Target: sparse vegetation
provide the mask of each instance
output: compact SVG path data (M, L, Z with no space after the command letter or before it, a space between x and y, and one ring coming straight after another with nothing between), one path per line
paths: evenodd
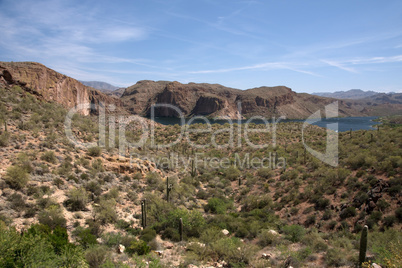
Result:
M35 262L40 266L69 267L133 267L147 261L156 267L166 267L168 261L156 256L153 251L161 249L174 252L177 266L183 267L187 264L212 264L224 261L231 267L281 267L287 261L295 267L320 264L326 266L355 265L358 261L358 243L363 225L369 225L368 249L373 261L385 267L400 266L400 254L402 209L398 203L402 192L401 168L400 127L383 125L380 131L355 131L351 137L348 133L339 133L339 166L334 168L316 160L304 151L300 135L301 123L278 123L276 157L286 157L286 169L271 167L252 168L239 166L235 156L264 157L272 148L254 150L245 145L240 148L210 148L198 151L182 141L169 148L154 148L148 143L140 148L128 148L129 152L139 156L131 161L117 158L116 149L96 146L86 150L74 147L63 139L63 123L65 110L56 104L39 105L32 95L20 105L25 93L21 87L17 92L1 94L0 104L6 101L12 109L6 113L9 118L19 119L15 122L8 120L6 132L1 124L0 145L6 152L4 174L1 178L0 238L1 246L0 267L28 266ZM166 157L175 162L175 155L189 159L198 153L208 157L228 157L227 168L212 167L198 158L199 162L189 160L187 169L173 166L164 168L152 161ZM73 127L78 139L85 141L96 141L98 134L95 119L76 114L73 119ZM305 139L314 149L324 149L326 133L318 127L308 127L305 131ZM179 130L179 126L158 126L154 129L157 142L173 142ZM252 142L262 144L271 141L270 133L253 133ZM141 203L146 200L147 227L141 228ZM192 135L195 143L206 143L210 135ZM137 127L127 129L132 139L142 135ZM228 135L223 131L214 138L222 144L227 141ZM263 250L272 253L271 259L263 259L257 254ZM179 218L183 223L183 242L180 243ZM119 254L114 253L121 244L126 250ZM167 176L171 186L167 203ZM213 124L211 128L223 130L224 126ZM173 250L165 248L172 241ZM68 239L66 228L73 237ZM17 259L16 252L22 252Z

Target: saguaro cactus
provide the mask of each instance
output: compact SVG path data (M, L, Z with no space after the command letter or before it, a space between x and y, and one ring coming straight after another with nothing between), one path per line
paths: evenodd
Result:
M142 221L142 227L145 228L146 228L147 223L146 214L146 199L145 199L141 201L141 205Z
M167 178L166 186L167 188L166 187L167 191L167 202L171 201L170 200L170 192L172 189L173 185L171 184L169 184L169 178Z
M144 199L144 229L147 225L147 208L146 199Z
M191 162L191 172L190 173L192 177L195 177L196 173L196 167L195 169L194 159L192 159Z
M360 241L360 245L359 262L359 267L361 267L362 263L365 262L366 258L367 242L368 231L368 227L366 224L363 228Z
M183 221L181 217L179 220L179 229L180 237L180 241L183 241Z
M144 226L144 204L142 200L141 202L141 224L143 228Z

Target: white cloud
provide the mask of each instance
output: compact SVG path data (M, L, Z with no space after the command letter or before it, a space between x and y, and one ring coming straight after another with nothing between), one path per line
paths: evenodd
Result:
M194 74L198 74L219 73L224 73L238 71L246 70L263 69L269 70L280 69L284 69L315 76L321 76L315 73L297 68L297 66L302 67L302 64L283 62L265 62L267 63L262 63L253 65L237 67L233 68L227 68L208 70L191 71L188 73Z
M331 66L336 67L342 70L353 73L358 73L355 69L345 66L344 65L344 64L339 62L327 60L320 60L323 62Z

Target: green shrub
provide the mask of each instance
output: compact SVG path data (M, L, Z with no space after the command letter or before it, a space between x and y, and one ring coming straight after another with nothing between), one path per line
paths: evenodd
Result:
M100 156L102 151L100 147L96 146L94 147L92 147L88 148L88 155L93 157L97 157Z
M81 248L68 243L68 238L65 229L55 229L52 233L48 227L41 225L33 225L27 232L19 234L15 229L7 228L0 226L0 267L84 267L88 267L83 256Z
M0 147L7 147L9 144L9 140L10 134L8 133L4 133L0 134Z
M102 224L106 224L109 223L114 224L117 220L117 214L115 209L116 201L113 199L109 199L107 200L103 199L99 202L99 206L95 206L94 210L96 215L96 219Z
M11 204L11 208L17 211L23 211L27 206L24 199L23 199L22 195L21 195L17 193L14 193L7 197L7 202L8 200Z
M346 207L348 208L343 209L340 214L341 219L345 219L347 218L356 216L357 213L355 207Z
M327 250L325 257L326 264L330 267L335 267L344 266L348 264L348 262L345 256L346 254L342 252L339 248L331 248Z
M66 228L66 219L65 219L62 211L59 207L53 206L52 206L47 209L39 213L38 216L39 223L49 226L52 229L54 229L59 226L59 227Z
M309 226L313 224L315 224L316 220L316 216L314 215L309 215L306 220L304 224L307 226Z
M145 255L149 253L150 252L150 248L145 241L141 240L137 240L139 241L132 241L129 247L126 248L126 252L130 254Z
M99 245L95 245L90 247L85 251L85 258L90 266L91 267L101 267L105 262L108 259L109 251L107 247Z
M291 241L292 242L299 242L303 238L305 234L305 230L302 226L298 225L289 225L283 227L283 231L285 234L285 238Z
M262 247L265 247L270 245L274 245L278 243L279 239L279 238L278 234L276 234L270 231L265 229L266 230L262 230L260 234L259 233L257 237L258 241L257 243Z
M6 171L5 180L10 186L12 188L16 189L20 189L24 187L28 182L29 178L28 172L22 167L18 165L13 165L15 166L10 166Z
M271 169L267 168L260 168L257 172L258 176L259 176L265 179L268 179L274 176L274 172Z
M241 175L239 170L235 167L232 166L227 169L226 170L225 174L226 178L230 180L230 181L234 181L235 180Z
M70 190L67 194L68 198L65 202L66 206L69 207L70 210L74 211L78 211L85 210L88 202L88 195L86 191L83 187L79 188L74 188Z
M84 248L87 248L93 245L97 244L97 238L92 232L91 228L86 228L78 227L74 230L74 234L76 237L77 242Z
M152 240L156 237L156 231L153 229L149 228L145 228L141 233L140 239L146 242L150 242Z
M180 241L180 235L178 229L172 228L173 227L168 227L163 231L162 236L163 239L170 239L171 241L178 242Z
M54 153L54 151L49 151L45 152L41 157L41 160L43 160L50 163L56 163L57 159Z
M384 218L384 226L388 227L392 227L397 221L397 220L396 216L392 215L389 216L385 217Z
M216 214L222 214L226 213L227 209L231 207L232 206L232 202L230 200L221 198L213 197L208 200L208 204L204 206L205 213L206 212L210 212Z

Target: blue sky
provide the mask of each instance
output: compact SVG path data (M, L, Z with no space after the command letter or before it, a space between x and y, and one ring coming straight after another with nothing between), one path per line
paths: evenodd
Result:
M366 0L350 1L304 1L294 0L278 1L246 0L242 1L196 0L157 0L103 1L69 0L64 1L50 0L0 0L0 61L37 61L57 71L77 79L105 81L118 86L129 86L142 79L177 81L184 83L193 82L218 83L226 86L243 89L261 86L285 85L297 92L320 92L355 89L402 92L402 1L397 0L379 1Z

